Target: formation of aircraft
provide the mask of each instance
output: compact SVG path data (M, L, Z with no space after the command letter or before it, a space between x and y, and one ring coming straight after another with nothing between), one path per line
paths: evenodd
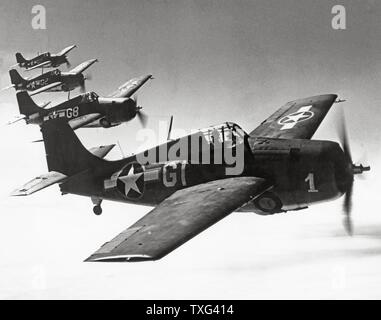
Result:
M20 112L23 116L13 121L25 120L27 124L35 124L40 125L45 122L55 118L65 118L73 129L83 128L100 128L98 127L108 128L119 125L124 122L127 122L138 116L143 126L145 126L147 116L141 111L141 107L137 105L137 101L130 97L153 76L149 75L143 77L133 79L127 82L112 94L106 97L101 97L94 92L87 92L50 108L46 110L46 105L42 106L37 105L26 91L21 91L16 94Z
M58 69L46 72L34 77L23 78L16 69L11 69L9 72L12 85L4 89L15 87L20 115L7 123L11 124L23 120L28 124L35 124L40 125L44 122L58 117L66 119L74 129L83 128L96 128L100 127L109 128L131 120L137 116L142 124L146 126L147 116L141 111L142 107L137 105L137 99L132 97L149 79L153 79L152 75L141 76L127 81L108 96L103 97L92 91L86 93L85 82L88 77L82 73L99 60L91 59L82 63L68 72L63 72ZM17 66L29 69L55 67L67 61L67 53L77 46L73 45L66 48L56 55L45 53L27 61L22 60L20 52L16 54ZM34 102L31 97L43 92L68 92L68 100L49 108L50 101L40 105ZM79 88L82 94L70 99L70 91Z
M65 117L59 117L40 123L46 154L46 159L49 172L33 179L13 192L14 197L29 195L57 183L62 194L73 194L90 197L94 206L93 211L98 215L102 213L101 204L103 200L117 201L156 207L138 221L105 244L85 261L114 262L158 260L234 211L248 211L266 215L304 209L314 204L344 196L345 227L348 233L352 234L351 204L354 176L370 170L370 166L354 165L344 123L341 123L341 144L332 141L310 140L337 98L336 94L326 94L288 102L248 134L237 124L230 122L202 129L195 133L176 139L170 139L170 131L166 143L122 159L114 161L103 159L113 145L97 147L87 150L82 144Z
M25 59L20 52L15 54L17 63L16 65L12 66L13 67L17 66L21 68L25 68L27 72L28 71L33 70L39 68L47 68L54 67L52 68L58 67L65 63L69 69L70 64L67 58L67 54L76 47L76 45L72 45L65 48L56 54L52 54L49 52L45 52L40 54L33 58L29 59Z
M82 63L68 72L62 72L58 69L52 70L32 78L24 79L15 69L11 69L9 72L12 85L16 90L23 90L32 91L31 96L44 92L69 92L76 88L80 88L83 93L85 90L85 82L86 78L82 73L98 60L96 59L92 59Z

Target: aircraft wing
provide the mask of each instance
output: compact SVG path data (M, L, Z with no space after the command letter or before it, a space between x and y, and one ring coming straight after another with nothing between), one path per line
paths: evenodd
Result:
M264 179L253 177L235 177L210 182L179 190L166 199L154 209L133 225L105 244L85 261L94 261L117 262L151 260L156 260L161 258L220 220L232 212L258 196L271 187Z
M56 54L59 56L65 55L69 53L69 52L75 48L76 48L76 45L73 45L69 46L65 48L58 53Z
M51 65L51 62L50 61L46 61L44 62L34 66L24 70L29 71L39 68L46 67Z
M61 85L62 85L62 82L55 82L40 88L31 92L30 95L31 96L47 91L48 91Z
M82 63L76 67L69 71L69 73L72 73L77 74L81 73L91 66L93 64L99 60L95 59L91 59Z
M326 94L297 100L289 102L282 107L262 123L254 130L250 134L251 137L264 137L290 139L310 139L313 135L326 115L337 98L337 95L333 94Z
M33 179L25 184L21 187L15 190L10 194L13 196L26 196L36 192L56 183L57 183L61 182L67 178L67 176L61 173L54 171L50 171L49 173L41 175Z
M131 79L119 87L116 91L109 95L109 97L118 98L124 98L131 97L136 91L140 89L140 87L144 85L148 80L153 79L152 75L147 75L145 76Z
M79 117L69 121L69 124L73 130L75 130L82 127L87 125L103 117L103 115L99 113L92 113L94 114L90 114Z

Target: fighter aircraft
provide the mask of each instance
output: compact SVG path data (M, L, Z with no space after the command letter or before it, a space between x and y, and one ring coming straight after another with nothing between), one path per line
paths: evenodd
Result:
M77 96L53 107L46 109L46 104L40 107L34 102L26 91L19 91L16 95L20 112L23 116L18 118L9 124L16 122L23 119L29 124L35 124L40 125L44 122L56 118L64 118L68 120L70 125L74 130L82 127L89 128L109 128L131 120L137 115L143 126L145 126L147 116L141 111L141 107L137 105L136 99L129 98L150 79L152 79L152 75L147 75L141 77L132 79L119 87L117 91L106 97L100 97L94 92L87 92Z
M341 146L334 141L310 140L338 96L334 93L292 101L286 104L248 134L236 124L230 122L204 129L187 136L169 141L156 147L117 161L107 161L86 150L65 119L56 119L43 123L41 129L44 142L49 173L36 178L14 191L12 195L28 195L55 183L59 184L62 194L75 194L90 197L94 205L94 213L101 214L101 200L109 200L152 206L156 207L134 224L106 244L84 261L120 262L156 260L163 257L187 241L234 211L250 211L265 215L304 209L313 204L337 198L344 194L345 225L348 232L352 232L350 217L352 192L354 176L371 168L353 164L344 122L341 125Z
M7 89L13 87L17 90L25 90L32 91L31 96L47 91L50 92L63 91L68 92L80 86L81 91L85 92L85 82L86 78L82 73L93 64L99 60L95 59L92 59L82 63L68 72L61 72L58 68L29 79L25 79L14 69L9 70L12 85L3 89Z
M67 58L67 54L76 47L76 45L72 45L65 48L57 54L52 54L49 52L45 52L33 58L28 60L23 57L21 53L16 53L16 58L17 64L11 67L18 66L24 68L28 71L33 70L37 68L48 68L52 67L54 68L66 63L68 68L71 66Z

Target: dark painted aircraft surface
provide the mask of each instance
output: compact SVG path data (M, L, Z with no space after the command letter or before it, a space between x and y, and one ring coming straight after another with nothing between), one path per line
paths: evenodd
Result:
M57 118L63 118L69 121L70 126L74 129L83 127L90 128L97 128L102 127L107 128L119 125L122 123L127 122L138 116L144 126L146 121L146 115L141 111L142 107L138 106L136 100L129 98L150 79L152 79L152 75L147 75L137 78L131 79L118 88L118 90L106 97L100 97L94 92L88 92L77 96L51 108L47 109L39 106L34 102L26 91L21 91L16 94L20 112L23 116L18 118L16 121L24 119L27 124L35 124L40 125L44 122Z
M83 92L86 78L82 73L93 64L99 60L95 59L91 59L82 63L68 72L62 72L58 69L53 70L32 78L25 79L14 69L9 70L12 86L17 90L23 90L32 91L30 95L35 95L42 92L53 92L62 91L69 92L79 86Z
M70 64L67 58L67 54L76 47L76 45L72 45L65 48L56 54L51 54L50 52L46 52L42 53L35 57L30 59L25 59L20 52L16 53L16 58L17 64L14 66L19 66L20 68L24 68L28 71L38 68L49 68L54 67L52 68L58 67L63 64L66 63L69 68Z
M351 234L350 207L354 175L370 169L361 165L357 166L353 164L344 125L341 134L342 149L337 142L310 140L337 97L334 93L292 101L282 107L247 135L237 124L227 122L217 126L206 128L187 136L172 140L141 153L116 161L108 161L85 149L65 119L55 119L43 123L41 129L45 146L49 173L32 180L22 187L14 191L12 195L28 195L55 183L59 184L62 194L70 193L90 197L94 205L94 213L101 214L101 200L110 200L156 207L134 224L105 244L85 261L114 262L158 260L234 211L251 211L264 215L304 209L313 204L338 198L344 194L345 226Z

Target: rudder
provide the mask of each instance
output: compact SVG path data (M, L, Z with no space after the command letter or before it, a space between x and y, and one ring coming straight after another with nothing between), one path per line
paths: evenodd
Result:
M29 94L25 91L21 91L16 93L16 95L19 107L19 109L20 113L24 115L29 116L36 113L44 113L47 111L42 108L39 107L32 99Z
M28 83L26 82L28 81L21 77L21 75L15 69L12 69L9 71L11 82L13 85L24 84Z
M19 64L27 62L27 60L23 57L21 53L20 54L19 52L15 54L17 63L19 63Z
M88 169L107 163L108 162L95 156L84 147L70 126L65 119L56 118L45 122L41 126L41 130L44 142L48 167L49 171L56 171L64 174L70 176Z

